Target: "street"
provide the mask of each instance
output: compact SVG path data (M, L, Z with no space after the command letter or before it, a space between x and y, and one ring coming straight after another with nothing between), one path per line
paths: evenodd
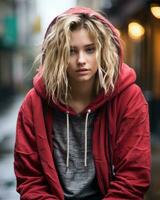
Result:
M3 102L3 108L0 109L4 111L0 114L0 154L0 169L1 173L0 180L0 200L17 200L19 199L19 195L16 191L16 183L13 166L13 151L15 138L16 122L18 111L23 98L20 94L20 96L15 96L10 102L9 104L8 100L6 103L9 105L5 106Z

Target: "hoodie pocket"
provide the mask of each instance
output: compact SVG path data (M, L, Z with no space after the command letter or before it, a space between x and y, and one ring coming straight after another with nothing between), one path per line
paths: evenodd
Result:
M97 160L95 160L96 174L98 183L101 191L104 195L106 194L109 183L108 174L108 168L106 166L105 162L100 160L95 159Z

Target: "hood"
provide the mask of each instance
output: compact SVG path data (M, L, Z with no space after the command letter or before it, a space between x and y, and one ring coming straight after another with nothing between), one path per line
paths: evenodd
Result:
M110 100L128 87L135 82L136 78L136 76L134 70L122 62L123 58L122 48L119 36L118 37L116 29L108 20L98 13L94 11L89 8L81 7L73 7L75 8L71 8L65 12L53 19L51 23L49 25L45 34L45 38L48 33L49 33L50 27L54 24L57 19L65 14L77 14L84 13L89 15L90 16L94 16L112 30L114 35L116 35L117 41L115 41L118 48L119 56L119 73L118 78L116 82L114 91L105 95L103 90L101 91L94 101L89 105L87 107L84 111L85 113L89 109L92 111L94 111L103 105L105 102ZM61 110L65 112L68 111L73 114L75 114L71 108L68 108L60 103L56 103L56 104L52 101L48 101L48 98L46 94L45 86L41 75L41 69L34 78L33 83L34 87L37 92L43 99L47 100L51 106L58 106Z

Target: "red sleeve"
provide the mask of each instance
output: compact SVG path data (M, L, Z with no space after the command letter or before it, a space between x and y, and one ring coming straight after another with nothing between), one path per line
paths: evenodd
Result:
M49 189L49 187L44 175L37 151L36 137L35 137L34 133L34 129L31 108L30 109L26 102L24 102L19 112L17 123L16 140L14 152L14 165L15 173L17 180L17 191L19 192L21 200L32 200L30 199L39 200L53 200L58 199Z
M110 186L104 200L120 200L129 199L142 200L147 189L148 189L150 182L150 154L151 156L150 143L149 118L148 113L148 106L144 98L140 89L136 86L131 89L127 91L120 97L119 111L117 110L118 119L117 122L117 134L115 139L116 141L115 146L113 150L113 160L115 168L116 175L115 176L115 180L110 182Z

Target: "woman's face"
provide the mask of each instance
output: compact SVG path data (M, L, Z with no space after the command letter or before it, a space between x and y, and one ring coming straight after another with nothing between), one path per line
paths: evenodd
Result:
M97 69L96 48L94 41L91 38L89 34L86 29L82 28L83 29L73 31L71 34L70 49L70 53L69 64L67 70L68 78L70 82L87 82L92 81L94 80Z

